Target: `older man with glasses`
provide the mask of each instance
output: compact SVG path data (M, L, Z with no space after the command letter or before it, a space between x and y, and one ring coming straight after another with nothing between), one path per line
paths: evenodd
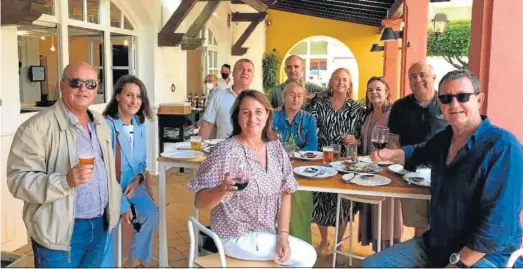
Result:
M111 133L103 116L88 109L95 99L98 88L97 72L87 63L72 63L64 69L60 86L62 97L56 104L30 118L19 127L14 137L7 163L7 184L14 197L24 201L23 218L32 242L35 267L99 267L102 260L107 231L117 226L120 208L121 190L115 175L115 165L111 143ZM131 215L129 211L125 216L128 222Z
M414 146L406 146L401 149L372 151L371 158L376 161L387 160L402 164L407 168L422 164L432 163L431 177L430 228L423 236L401 243L368 258L363 262L362 267L501 267L505 266L512 252L518 249L521 243L522 229L519 218L523 205L523 184L521 180L523 173L523 147L511 133L492 124L486 116L480 115L480 108L486 96L480 92L478 80L467 71L452 71L443 77L440 83L439 104L444 115L450 125L425 142ZM519 258L515 267L521 267L523 263Z

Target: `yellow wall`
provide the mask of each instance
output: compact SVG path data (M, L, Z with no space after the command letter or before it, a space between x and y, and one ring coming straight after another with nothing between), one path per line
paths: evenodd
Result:
M379 39L380 35L377 27L368 26L338 21L273 10L269 10L268 17L272 24L267 27L266 46L266 53L276 49L281 62L289 50L296 44L304 39L314 36L328 36L337 39L346 45L352 52L358 64L359 72L359 99L365 95L366 83L369 78L373 76L381 76L383 73L383 52L375 52L371 53L370 49L373 43L380 43Z

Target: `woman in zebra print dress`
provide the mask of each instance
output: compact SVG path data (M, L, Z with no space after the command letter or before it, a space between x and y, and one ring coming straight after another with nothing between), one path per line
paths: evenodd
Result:
M319 148L333 144L357 144L361 135L360 131L365 117L365 113L362 105L351 99L352 95L352 83L350 71L344 68L338 68L332 75L329 82L329 87L331 92L329 98L314 100L310 108L312 114L316 119L319 130L318 135L318 140ZM321 239L320 243L317 248L318 254L321 255L324 250L328 249L328 226L335 226L337 195L328 193L315 193L313 195L313 217L312 222L317 224L319 228ZM345 200L342 205L343 217L340 221L340 226L339 241L343 236L349 216L350 206L350 201ZM353 211L358 212L358 206L354 203ZM346 148L342 147L343 152Z

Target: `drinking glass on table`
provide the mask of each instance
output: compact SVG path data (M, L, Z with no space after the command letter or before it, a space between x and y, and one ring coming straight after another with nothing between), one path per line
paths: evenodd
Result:
M190 140L191 142L191 150L201 150L201 136L191 136Z
M334 151L332 146L324 146L323 149L323 162L324 164L328 164L332 162L333 162L334 158Z
M356 145L346 144L348 145L345 145L347 159L354 162L357 161L357 156L358 156L357 152L358 150L358 146Z
M372 137L371 141L373 146L376 150L380 150L385 149L388 143L389 139L389 129L386 127L380 126L376 126L372 133Z
M285 143L284 148L291 162L295 161L294 160L294 159L296 148L293 144L286 144Z
M234 186L238 187L238 191L240 191L246 188L249 182L247 176L247 172L246 168L245 163L242 158L238 157L233 157L231 161L230 172L229 171L231 180L235 183Z
M331 146L333 149L333 157L335 161L339 161L341 156L340 157L341 151L341 144L331 144Z

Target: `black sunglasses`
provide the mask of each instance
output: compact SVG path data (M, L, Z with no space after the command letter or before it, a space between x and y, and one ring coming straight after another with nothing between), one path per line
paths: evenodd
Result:
M131 222L133 226L133 228L137 231L135 232L140 232L142 225L142 224L138 222L137 217L135 206L135 204L133 203L131 203L131 208L132 218Z
M81 87L83 83L87 89L91 90L95 90L98 86L98 81L92 79L82 80L78 78L74 78L70 79L66 79L64 80L68 81L70 87L76 89L82 88Z
M470 96L479 94L477 93L460 93L458 94L451 94L439 95L438 97L441 103L444 104L449 104L451 103L453 98L455 97L456 98L458 102L463 103L467 102L470 100Z

